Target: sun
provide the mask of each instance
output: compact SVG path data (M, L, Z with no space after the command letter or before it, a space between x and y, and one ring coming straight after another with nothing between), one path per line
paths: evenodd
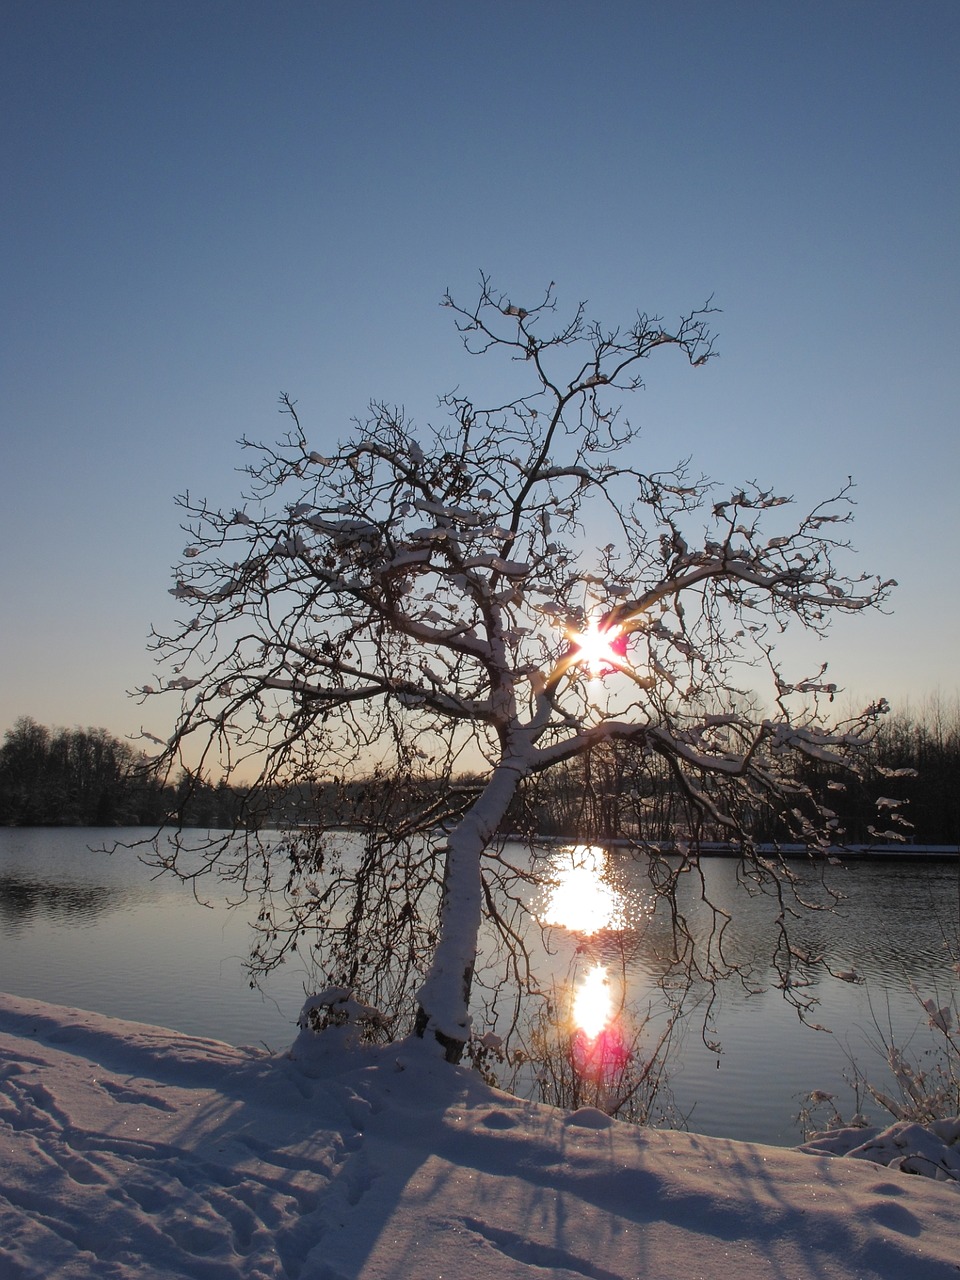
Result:
M592 677L600 677L616 670L622 669L628 634L617 627L601 628L596 618L591 618L584 631L571 634L570 638L576 647L571 661L585 667Z

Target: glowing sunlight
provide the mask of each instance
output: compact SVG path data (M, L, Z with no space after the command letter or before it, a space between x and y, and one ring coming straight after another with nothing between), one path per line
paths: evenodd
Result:
M622 668L627 641L627 634L618 628L601 630L596 618L590 618L586 629L582 632L571 634L570 638L577 647L573 657L574 662L585 667L591 677L600 677Z
M597 962L587 973L577 989L573 1003L572 1016L575 1027L592 1041L598 1037L612 1017L612 1001L610 993L607 972L604 966Z
M632 1057L632 1051L614 1007L608 972L602 964L595 963L585 976L575 993L571 1013L573 1032L571 1039L572 1062L579 1076L609 1088L622 1074Z
M553 866L551 878L554 882L541 916L542 923L562 926L574 932L589 936L606 929L621 929L625 927L623 906L618 892L603 880L605 856L601 849L590 846L576 846L565 856L570 859L565 865L561 864Z

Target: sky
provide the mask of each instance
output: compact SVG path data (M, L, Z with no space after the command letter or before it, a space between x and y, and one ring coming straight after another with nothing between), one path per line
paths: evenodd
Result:
M751 479L811 503L856 480L855 566L899 580L889 615L843 619L827 641L787 643L786 656L808 666L823 660L854 702L882 696L915 710L932 695L956 696L958 622L958 394L960 7L952 0L786 4L745 0L667 6L642 0L393 4L198 0L6 0L0 66L0 161L4 178L0 331L0 733L23 714L50 725L101 725L118 735L170 732L174 705L140 707L125 692L155 677L147 635L174 620L170 569L186 544L173 498L182 491L235 505L242 491L238 438L277 439L279 393L295 398L313 448L329 452L372 398L402 405L420 422L436 418L436 397L454 387L495 399L499 371L462 355L441 294L473 302L482 269L521 305L555 280L561 312L583 300L606 327L630 322L638 310L674 318L713 297L719 358L695 372L670 359L647 367L647 388L629 405L652 470L685 457L727 486Z

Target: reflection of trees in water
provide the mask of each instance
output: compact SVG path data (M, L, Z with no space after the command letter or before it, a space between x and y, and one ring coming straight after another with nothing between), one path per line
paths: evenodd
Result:
M875 978L887 983L892 973L923 984L940 971L944 985L955 981L951 968L951 945L955 948L960 932L957 867L938 863L874 862L827 868L797 860L792 866L799 897L821 909L788 914L785 923L791 943L800 953L823 957L833 971L854 969L868 980ZM701 872L695 867L679 875L677 901L694 946L706 947L714 921L710 908L701 899L702 890L718 912L729 911L734 917L724 931L722 945L725 958L765 986L776 985L776 971L771 965L771 943L776 941L780 904L775 896L758 890L745 902L737 889L738 866L735 859L704 859ZM674 945L674 923L667 903L661 900L651 914L648 908L630 941L628 967L656 976L664 972ZM608 876L621 885L626 903L650 901L651 861L645 856L613 851ZM811 966L802 973L813 989L827 976L823 970ZM639 917L628 904L625 913L631 922Z
M798 899L820 909L804 910L787 895L782 905L775 894L758 888L746 899L737 879L742 873L736 859L711 858L685 864L678 856L657 856L616 848L605 855L602 874L606 885L615 893L625 928L607 931L581 941L591 956L606 964L621 965L640 982L658 982L684 967L684 946L702 972L718 957L725 963L715 966L758 987L777 986L780 976L771 960L778 938L781 910L789 943L800 956L822 957L834 972L855 970L865 978L888 984L892 973L924 985L939 973L944 984L953 983L950 946L960 938L957 867L942 863L868 862L839 867L793 859L789 863ZM828 973L798 960L795 980L808 982L811 996ZM675 905L654 890L664 876L676 876ZM534 858L569 860L569 850L533 851Z
M960 941L960 884L957 866L938 862L919 866L903 862L873 864L868 869L852 865L844 874L842 884L845 895L830 925L831 934L840 940L864 977L885 979L891 972L899 972L912 981L928 984L933 976L944 985L957 982L952 967Z
M11 930L40 914L52 917L58 922L83 926L109 912L118 910L136 900L138 894L129 887L41 881L9 875L0 876L0 918Z

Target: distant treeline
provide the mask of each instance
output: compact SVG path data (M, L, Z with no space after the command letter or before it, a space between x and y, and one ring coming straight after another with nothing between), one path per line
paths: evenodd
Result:
M879 843L890 829L911 843L960 846L960 700L949 705L932 698L918 713L907 711L888 714L861 765L859 776L804 759L799 776L836 816L839 835L846 844ZM660 757L613 744L609 748L569 762L529 784L514 814L515 829L587 840L631 836L662 842L693 836L706 841L725 840L729 833L700 823ZM791 840L783 814L771 808L742 812L743 823L759 843ZM704 790L725 783L703 779ZM900 813L908 825L902 826L891 814Z
M0 825L159 825L167 821L210 828L336 820L352 810L355 820L386 825L416 810L450 814L448 782L421 778L400 788L387 776L346 783L325 779L286 788L259 797L254 811L244 789L183 771L175 781L162 782L149 767L148 757L102 729L49 729L25 717L8 730L0 750ZM906 838L920 844L960 845L960 701L947 706L933 699L918 712L891 713L883 723L857 779L807 761L803 778L831 806L847 843L870 843L885 827L890 809L876 804L878 798L903 801L899 810L911 825L902 831ZM528 782L504 824L512 831L589 840L633 835L660 842L694 835L705 840L723 839L726 833L701 827L660 758L613 744ZM788 838L782 814L771 810L744 813L744 822L760 842ZM455 789L465 795L483 785L481 779L462 778Z
M179 811L186 826L231 827L241 807L242 792L226 784L210 785L185 773L173 784L163 784L149 768L148 757L100 728L51 729L23 717L6 734L0 750L0 825L103 826L136 825L158 826Z

